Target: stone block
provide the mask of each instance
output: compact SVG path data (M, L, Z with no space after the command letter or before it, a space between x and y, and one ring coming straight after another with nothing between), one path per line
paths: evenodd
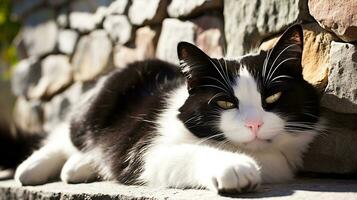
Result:
M130 41L130 40L132 36L132 27L128 19L125 15L111 15L107 16L103 24L104 29L106 30L110 37L115 43L124 44Z
M167 13L166 8L168 4L168 0L153 0L147 1L137 0L133 0L131 6L130 6L128 15L130 20L132 24L137 25L157 24L161 23L163 19L167 16Z
M21 32L21 39L28 56L42 56L50 53L54 51L57 43L58 29L57 25L54 19L54 15L53 10L46 9L42 9L31 15L25 20L24 25Z
M49 131L53 130L57 126L61 123L65 121L69 121L71 116L70 115L71 110L75 105L79 103L85 94L93 88L94 83L90 82L85 83L81 82L76 82L61 94L57 95L48 102L45 103L43 107L44 111L44 130ZM77 110L73 112L80 112Z
M260 43L266 38L286 29L289 26L299 20L310 21L314 21L308 12L306 0L287 1L275 0L266 0L262 1L258 0L239 0L241 1L224 0L225 31L227 46L227 57L236 57L247 53L259 47Z
M196 18L189 21L181 21L177 19L168 18L164 20L161 33L158 44L156 55L159 58L173 63L178 64L177 52L176 51L177 45L180 41L184 41L192 43L196 43L199 47L209 55L213 57L223 57L224 42L223 25L223 21L221 18L214 16L209 16L209 15Z
M343 40L347 42L357 41L357 2L354 0L346 0L342 1L330 0L309 0L308 3L309 10L311 14L322 27L326 29L335 33L339 37Z
M43 129L42 124L43 126L43 110L41 102L37 100L26 100L25 98L19 97L16 102L15 104L13 116L14 116L14 122L19 129L24 130L29 133L42 133Z
M223 10L223 0L172 0L167 9L168 11L169 16L175 18L182 17L186 17L197 16L205 12L207 12L215 10L219 11Z
M28 97L32 99L48 99L60 92L69 85L72 81L72 68L69 62L69 57L62 55L51 55L44 58L41 62L41 76L35 85L29 89L28 93Z
M69 29L65 29L67 30L60 30L59 32L58 41L58 45L59 51L65 54L70 55L73 53L78 40L79 35L76 31Z
M76 1L72 1L70 5L70 11L69 18L70 26L71 28L79 31L84 33L89 32L95 29L102 21L104 17L103 11L105 7L109 6L112 1L110 0L78 0Z
M129 4L129 0L121 0L117 1L113 1L110 5L107 10L107 14L123 14L125 13L127 9Z
M37 84L37 83L41 76L41 69L42 71L41 65L37 58L31 57L30 58L22 60L14 67L14 70L12 78L12 89L13 93L17 96L22 96L20 97L28 98L28 91Z
M159 32L157 29L153 29L148 26L147 26L139 28L136 32L135 43L135 48L131 48L126 46L120 45L116 45L114 49L114 66L120 68L125 67L126 65L135 61L137 61L155 57L155 52L158 38Z
M158 43L156 54L156 57L166 61L178 64L177 51L177 45L180 41L184 41L194 43L195 39L195 34L197 27L192 22L186 21L186 22L171 18L168 18L163 21L162 29Z
M347 43L333 42L332 41L330 53L331 65L329 69L328 82L326 89L322 98L322 105L332 110L337 112L348 113L357 113L357 45Z
M79 41L72 60L72 64L74 71L74 79L77 81L86 81L95 79L99 75L107 70L110 66L111 61L112 43L107 34L105 30L96 30L87 35L81 37Z

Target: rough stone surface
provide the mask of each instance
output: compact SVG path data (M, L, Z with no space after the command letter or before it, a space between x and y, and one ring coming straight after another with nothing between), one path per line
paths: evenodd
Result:
M168 18L164 20L156 54L158 58L168 61L172 63L178 64L177 52L176 51L177 45L180 41L184 41L194 43L210 56L215 57L222 57L223 55L224 42L223 25L223 21L221 18L214 16L208 16L210 15L196 18L189 21L181 21L177 19Z
M80 0L76 1L73 1L70 5L70 11L69 17L70 27L77 30L81 32L88 32L94 30L98 24L102 21L103 17L104 17L101 8L100 10L99 8L107 6L111 3L111 0ZM98 12L96 13L97 9L99 9Z
M223 9L223 0L172 0L170 4L167 9L170 17L183 17L196 16L202 13L203 12L205 12L213 10L219 10Z
M138 186L126 186L110 182L98 182L87 184L67 184L56 182L34 187L29 186L25 187L21 187L12 180L0 181L0 199L5 199L9 200L16 199L60 200L65 199L95 199L99 200L104 199L121 199L130 200L139 199L143 200L170 199L184 199L197 200L202 199L213 200L231 200L239 198L243 198L249 200L257 199L268 200L276 200L274 199L287 200L316 199L334 200L336 199L353 200L357 198L357 181L353 180L316 179L309 179L305 178L286 184L264 185L259 192L250 194L226 196L219 196L214 192L203 190L197 190L189 189L185 190L173 189L163 189Z
M304 19L305 20L311 20L310 16L307 12L307 2L303 0L286 1L276 0L267 0L263 1L257 0L245 0L237 1L225 0L224 3L225 30L227 45L227 57L234 57L242 55L258 47L263 39L281 31L298 20Z
M309 10L311 14L320 24L324 28L333 32L342 39L347 42L357 41L357 2L354 0L334 1L336 0L309 0L308 3Z
M131 22L135 25L150 24L154 24L161 23L163 19L167 16L166 8L168 3L168 0L153 0L147 1L137 0L133 0L132 5L130 6L128 15Z
M332 34L321 28L318 24L315 23L303 24L304 40L304 45L302 62L303 70L303 74L305 79L312 84L321 91L323 91L327 84L328 74L328 70L331 66L330 59L330 47L331 41L338 39ZM260 49L265 50L271 49L275 45L280 36L278 36L263 42L260 47Z
M127 17L124 15L110 15L108 16L107 16L103 24L104 29L107 31L110 37L115 43L124 44L130 41L132 34L132 28Z
M120 0L118 1L113 1L110 5L107 10L108 14L124 14L124 13L126 10L128 6L129 1L127 0Z
M131 48L121 45L116 45L114 49L114 66L120 68L121 68L132 62L142 60L149 58L153 58L155 57L155 53L158 37L158 30L153 29L148 26L144 26L146 27L139 28L136 32L135 44L135 48Z
M69 57L62 55L51 55L42 60L41 65L41 77L38 81L36 85L30 90L28 94L29 98L34 99L48 99L62 90L70 84L72 80L72 68L69 62Z
M357 148L356 143L357 145L357 114L345 114L334 112L328 109L323 109L322 114L326 121L327 128L322 134L315 139L304 159L304 171L324 173L341 173L339 174L353 173L357 173L357 153L356 155Z
M43 109L40 101L34 100L29 101L25 99L20 97L21 98L18 98L15 104L14 111L13 116L14 114L14 121L17 127L29 133L41 133L42 131L43 115Z
M304 46L302 63L303 67L303 73L305 80L307 80L322 91L327 85L327 80L328 70L331 66L330 59L330 45L332 41L337 39L335 36L319 27L318 25L313 23L314 24L308 24L303 26L304 30Z
M43 9L39 11L28 17L22 30L22 38L24 46L27 51L27 55L32 56L41 56L50 53L54 51L56 47L58 31L58 28L55 21L53 17L53 10Z
M112 44L105 30L96 30L86 36L81 37L78 43L74 56L72 60L72 64L74 71L74 76L75 80L79 81L83 81L92 80L100 74L106 71L110 65L111 53L112 48Z
M325 90L325 92L322 98L322 105L333 110L337 112L348 113L357 113L357 45L349 44L348 43L332 42L331 47L330 53L331 63L331 68L329 69L328 84Z
M218 57L218 58L222 57L224 53L223 50L225 45L224 44L224 34L223 21L220 17L207 15L209 16L204 16L196 18L192 20L191 21L197 26L196 31L195 44L199 47L207 54L212 57Z
M80 32L88 32L95 29L96 26L93 14L84 12L71 12L69 16L70 27L73 29L77 30Z
M156 53L156 57L167 61L172 63L179 64L176 51L177 45L180 41L184 41L188 42L193 43L195 39L195 32L197 27L191 22L185 22L175 19L168 18L163 21L162 29L161 34L159 39Z
M76 31L68 29L64 30L62 30L59 32L58 41L58 45L59 51L65 54L70 55L73 53L78 39L79 35Z
M28 95L28 92L30 88L34 87L39 79L41 75L41 66L37 58L31 57L32 58L25 59L20 61L15 67L12 78L12 89L13 93L17 96L26 97L27 99Z
M44 130L49 131L53 130L57 126L63 122L69 119L70 115L70 111L76 103L80 102L84 96L95 84L91 82L84 83L78 82L69 87L68 89L59 95L57 95L52 99L44 105L44 120L45 118Z

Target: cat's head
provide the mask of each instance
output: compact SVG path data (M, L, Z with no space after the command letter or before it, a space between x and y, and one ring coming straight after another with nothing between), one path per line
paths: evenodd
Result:
M211 58L194 45L184 42L178 44L178 55L182 71L186 77L189 95L185 103L179 110L179 118L191 132L200 138L231 142L253 150L261 149L270 145L284 137L298 137L299 133L306 132L314 129L319 119L319 98L313 87L303 79L301 62L302 58L303 42L302 29L300 25L294 25L285 31L273 49L266 52L262 51L257 54L244 56L234 60L217 59Z

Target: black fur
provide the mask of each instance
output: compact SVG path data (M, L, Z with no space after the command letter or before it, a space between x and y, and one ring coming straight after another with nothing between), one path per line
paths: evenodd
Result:
M0 162L0 167L4 168L4 169L17 167L17 165L27 158L33 151L39 147L40 143L44 136L42 134L38 134L28 133L12 125L8 122L4 120L0 120L0 153L1 157Z
M165 106L164 97L171 91L184 83L184 79L181 73L177 67L168 63L157 60L149 60L151 61L140 62L132 64L122 71L116 71L112 73L108 79L85 115L83 119L73 120L71 127L71 138L73 142L79 149L83 149L86 145L86 140L95 141L92 145L97 146L101 145L105 147L105 155L107 159L112 161L109 164L118 181L130 184L134 183L140 169L140 157L143 149L147 145L149 140L155 135L155 121L161 111ZM129 152L135 155L132 159L126 160Z

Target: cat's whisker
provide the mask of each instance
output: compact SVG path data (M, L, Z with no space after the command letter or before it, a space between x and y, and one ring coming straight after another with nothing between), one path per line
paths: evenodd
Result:
M209 76L205 76L202 78L207 78L213 80L214 80L221 84L225 89L229 90L231 89L226 86L228 85L226 85L219 80L219 79Z
M220 134L216 134L209 137L207 137L198 141L198 142L194 144L199 145L205 142L207 142L207 141L212 139L216 137L224 136L224 134L222 133Z
M229 84L230 80L229 82L228 77L223 76L223 75L219 69L218 68L216 64L210 59L209 60L219 74L221 76L223 80L227 85L228 86L230 86L230 82ZM228 93L230 93L229 91Z
M276 77L275 77L270 81L268 81L267 86L268 86L273 83L277 81L276 80L283 78L293 79L294 78L288 75L281 75Z
M184 124L186 124L194 120L196 120L196 117L198 116L194 115L188 119L185 121L184 120Z
M278 59L285 51L293 46L298 45L296 44L293 44L289 45L282 50L275 59L272 64L270 68L269 67L268 76L269 78L271 71L274 67L275 64ZM267 79L265 79L265 84L267 81Z
M142 121L154 124L157 124L157 122L155 121L145 119L141 117L130 116L130 118Z
M268 84L272 81L270 81L271 77L273 77L274 74L279 67L284 63L291 60L298 60L298 58L297 58L291 57L293 58L289 58L285 59L277 65L274 69L271 74L270 73L267 79L268 83L267 85L270 85Z
M208 104L210 104L213 99L219 96L225 96L226 94L221 92L214 95L214 96L209 99Z
M230 81L227 68L226 66L225 71L222 65L218 59L217 60L217 61L221 68L223 73L228 81L230 82L229 79ZM229 88L231 84L229 84L228 86Z
M230 141L226 139L224 139L224 140L217 143L217 148L222 149L222 145L223 146L227 144L231 142Z
M223 59L226 72L226 73L228 77L229 71L228 73L228 68L227 63L225 59Z
M223 88L215 85L199 85L201 86L197 86L197 88L204 87L211 87L219 89L227 93L231 93L230 92Z
M273 50L274 49L270 49L269 51L268 49L267 55L264 61L263 66L263 72L262 75L264 81L265 79L266 69L269 61L270 59L271 54Z

